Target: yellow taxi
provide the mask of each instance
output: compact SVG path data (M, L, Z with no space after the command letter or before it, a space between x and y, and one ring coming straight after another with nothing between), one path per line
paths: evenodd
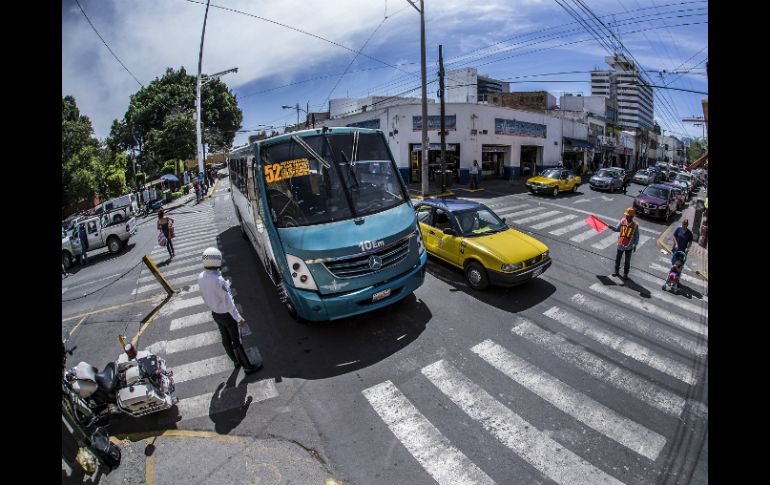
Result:
M572 191L574 193L581 184L581 177L577 175L571 170L557 168L544 170L540 175L527 179L526 185L531 193L541 192L550 194L556 197L559 192Z
M439 198L422 200L415 208L424 244L429 254L464 270L466 279L472 288L483 291L490 284L509 287L524 283L542 274L551 264L548 247L538 240L511 228L489 208L482 204L462 199Z

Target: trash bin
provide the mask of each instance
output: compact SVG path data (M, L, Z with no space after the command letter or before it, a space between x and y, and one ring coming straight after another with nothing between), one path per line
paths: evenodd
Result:
M164 199L165 203L168 203L172 201L172 197L171 193L172 193L170 189L167 189L163 191L163 201Z
M448 188L452 187L455 182L455 176L454 171L446 169L444 173L445 173L445 178L444 183L446 188ZM441 172L439 169L437 172L439 175ZM439 184L442 181L438 180Z
M697 199L695 206L695 212L692 223L692 230L693 234L698 235L700 232L701 225L703 218L703 214L705 209L705 205L703 199Z

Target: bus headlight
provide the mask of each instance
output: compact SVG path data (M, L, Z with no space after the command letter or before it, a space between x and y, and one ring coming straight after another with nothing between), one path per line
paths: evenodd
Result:
M307 266L303 260L291 254L285 254L294 287L302 289L317 291L318 289L314 280Z
M418 228L415 232L418 244L418 255L422 255L422 254L425 250L425 248L420 229Z

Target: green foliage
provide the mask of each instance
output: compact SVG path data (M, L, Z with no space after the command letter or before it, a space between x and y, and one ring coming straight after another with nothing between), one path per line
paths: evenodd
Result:
M176 199L182 196L183 193L180 191L176 192L172 192L171 194L172 200Z
M692 163L703 155L707 150L707 145L705 145L704 140L695 139L691 143L688 152L688 163Z
M184 195L189 194L189 193L191 189L191 184L187 184L182 186L182 191Z

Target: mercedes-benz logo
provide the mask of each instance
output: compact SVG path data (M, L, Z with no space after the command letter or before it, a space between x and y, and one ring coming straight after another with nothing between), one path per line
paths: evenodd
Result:
M373 270L377 270L381 268L382 266L382 258L378 256L371 256L368 260L369 267Z

